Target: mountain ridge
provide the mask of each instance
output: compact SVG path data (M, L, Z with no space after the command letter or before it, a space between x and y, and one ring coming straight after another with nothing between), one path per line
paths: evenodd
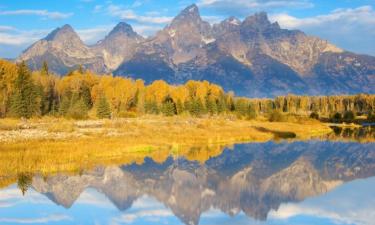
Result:
M229 17L220 23L212 25L202 19L198 7L193 4L184 9L173 19L171 23L151 37L145 38L135 32L129 24L121 22L102 40L92 46L86 46L81 40L70 25L66 25L53 31L45 38L35 43L21 54L17 61L25 60L34 70L40 68L43 61L47 61L52 71L61 75L80 65L97 73L112 73L118 76L127 76L137 79L143 79L148 83L158 79L162 79L175 84L183 83L190 79L199 80L207 80L221 85L227 91L234 90L236 94L251 97L271 97L290 93L299 94L352 94L362 92L374 93L375 79L375 57L357 54L345 51L324 40L306 35L303 31L282 29L277 22L271 23L268 18L267 13L263 12L248 16L242 21L234 17Z

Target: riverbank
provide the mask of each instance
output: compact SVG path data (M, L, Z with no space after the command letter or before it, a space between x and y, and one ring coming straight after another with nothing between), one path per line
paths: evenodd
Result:
M119 139L119 142L123 142L127 145L169 145L173 143L180 145L224 143L234 143L244 141L265 141L276 138L288 138L294 137L302 139L317 136L331 132L331 130L328 125L311 120L301 121L297 123L283 122L251 121L220 117L212 118L171 117L145 116L145 117L121 119L109 120L71 120L52 118L33 119L25 121L13 119L4 119L0 120L0 142L4 144L18 144L28 142L36 142L45 143L51 141L61 141L65 142L74 141L97 141L101 139Z

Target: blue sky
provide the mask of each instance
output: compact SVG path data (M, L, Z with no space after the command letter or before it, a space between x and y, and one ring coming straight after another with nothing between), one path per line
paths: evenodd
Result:
M199 7L203 18L211 23L217 22L230 16L236 16L241 19L258 11L266 11L272 21L278 21L285 28L302 30L309 34L326 39L342 48L359 53L375 55L375 5L375 0L194 0L66 0L62 1L30 0L0 0L0 57L13 58L18 56L20 52L37 40L42 38L52 30L65 24L70 24L75 28L85 43L92 44L104 37L118 22L125 21L133 25L136 31L145 36L153 35L157 29L162 29L181 9L195 2Z

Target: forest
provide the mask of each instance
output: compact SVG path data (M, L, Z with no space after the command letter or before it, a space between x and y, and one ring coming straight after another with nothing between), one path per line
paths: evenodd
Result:
M61 77L50 73L46 61L39 71L31 71L24 62L17 64L0 59L0 117L29 118L33 117L50 116L78 119L96 118L100 119L107 118L124 118L135 117L145 114L160 114L165 116L186 115L197 117L230 114L242 119L254 119L260 116L265 116L271 121L280 121L286 115L304 116L319 119L325 118L336 122L351 121L359 115L370 121L374 121L375 103L375 95L362 94L339 96L297 96L293 95L281 96L271 99L262 99L238 97L232 92L225 92L220 86L204 81L189 81L181 85L175 85L169 84L162 80L158 80L146 85L143 80L136 80L124 77L116 77L112 75L98 75L80 67Z

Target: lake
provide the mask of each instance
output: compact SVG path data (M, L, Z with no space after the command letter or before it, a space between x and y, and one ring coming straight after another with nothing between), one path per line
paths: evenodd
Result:
M48 175L36 173L25 173L17 174L17 180L3 183L0 193L0 224L90 224L97 225L112 224L266 224L304 225L323 224L375 224L375 143L366 140L374 137L373 126L357 130L337 129L328 136L312 140L279 140L263 143L251 143L222 147L218 153L212 154L209 148L197 150L192 148L189 156L174 154L161 160L154 154L133 162L103 166L98 165L93 168L70 173L55 173ZM6 180L7 176L3 174L0 179Z

